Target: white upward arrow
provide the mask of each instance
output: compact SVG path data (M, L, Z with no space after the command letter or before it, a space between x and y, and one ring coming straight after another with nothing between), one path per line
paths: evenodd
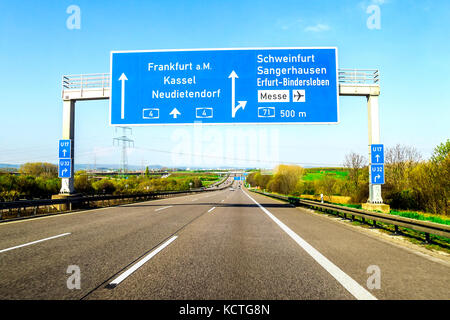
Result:
M122 81L121 92L121 119L124 119L124 114L125 96L125 81L128 80L125 74L123 72L122 74L118 80L121 81Z
M376 154L378 155L375 155L375 156L377 160L378 163L380 155Z
M170 115L172 115L174 119L178 118L176 117L181 114L175 107L170 113Z
M234 70L230 73L230 74L228 78L231 78L232 84L231 104L232 108L232 118L235 118L235 115L237 111L241 108L244 109L246 105L247 101L238 101L238 105L236 107L235 102L235 79L238 78L238 77Z
M67 150L65 149L62 150L64 157L65 157Z

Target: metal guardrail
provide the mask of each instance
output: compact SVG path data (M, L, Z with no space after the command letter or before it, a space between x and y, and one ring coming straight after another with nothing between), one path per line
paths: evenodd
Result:
M338 75L339 83L342 84L356 85L361 84L372 84L379 85L380 79L379 75L379 71L374 69L338 69Z
M361 217L363 222L367 219L373 221L373 226L376 227L376 222L380 222L392 225L395 227L395 232L398 233L398 227L402 227L411 229L425 233L426 242L430 242L430 234L436 235L448 238L450 238L450 226L427 221L418 220L399 216L353 208L350 208L332 204L324 203L292 197L285 196L262 192L254 190L250 190L250 191L288 202L297 206L305 206L322 211L333 213L342 214L344 219L349 219L354 220L355 216Z
M88 89L109 89L111 82L109 73L99 73L95 74L65 75L62 78L62 87L63 91L68 90L78 90L82 91ZM374 69L338 69L338 78L340 84L379 84L379 71Z
M96 89L110 89L110 73L100 73L98 74L92 74L70 75L64 75L62 78L62 86L63 90L75 90Z
M0 222L2 219L2 210L17 209L19 210L29 208L34 208L34 215L39 216L36 212L41 207L46 207L60 205L66 205L69 211L71 211L73 205L81 205L85 204L89 205L89 203L94 202L114 200L129 200L131 199L139 201L144 201L161 197L184 194L206 192L222 190L229 187L229 184L220 188L198 189L194 189L182 191L176 191L156 192L124 195L105 195L89 196L69 197L65 199L52 199L30 200L24 200L5 202L0 202Z

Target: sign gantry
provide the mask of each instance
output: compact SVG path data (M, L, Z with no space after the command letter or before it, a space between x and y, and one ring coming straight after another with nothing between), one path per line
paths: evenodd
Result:
M208 124L274 124L339 123L338 96L366 96L368 109L369 159L373 159L371 146L380 145L380 128L378 99L380 91L378 70L338 69L337 48L255 48L251 49L218 49L111 52L111 70L109 74L99 74L63 76L63 139L71 139L70 169L73 173L74 128L75 104L78 100L110 99L110 125L159 125L176 124L181 125L197 123ZM384 156L373 150L376 161L370 161L374 165L382 165L382 169L375 169L374 178L370 175L368 206L378 210L377 205L384 206L381 194L381 185L384 181L384 165L378 161ZM61 194L74 194L72 174L70 178L62 178Z

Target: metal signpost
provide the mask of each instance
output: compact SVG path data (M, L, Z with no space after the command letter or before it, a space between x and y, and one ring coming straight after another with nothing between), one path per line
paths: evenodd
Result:
M59 178L71 178L72 176L72 144L70 139L62 139L64 140L59 140L59 155L58 170L58 174Z
M338 123L338 97L339 93L337 65L337 48L255 48L253 49L216 49L149 51L120 51L111 53L111 78L110 121L111 125L184 125L199 122L203 124L245 124Z
M385 183L384 166L384 146L381 144L372 144L370 147L371 164L370 167L370 185L380 185Z

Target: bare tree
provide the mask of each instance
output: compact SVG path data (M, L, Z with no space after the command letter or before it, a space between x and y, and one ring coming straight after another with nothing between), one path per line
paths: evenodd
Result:
M349 169L349 179L354 187L355 191L359 190L359 186L360 178L361 176L364 172L363 168L367 165L367 159L363 156L359 154L352 152L345 156L344 164L344 168L345 167Z
M20 173L37 177L46 177L48 178L57 177L58 173L58 167L55 165L50 163L42 162L35 162L33 163L26 163L22 165L21 166L19 170Z
M422 158L420 154L415 147L397 144L395 147L387 148L385 157L386 167L386 176L387 182L391 184L394 190L401 191L408 187L409 183L409 179L408 176L412 168L413 168L420 162Z

